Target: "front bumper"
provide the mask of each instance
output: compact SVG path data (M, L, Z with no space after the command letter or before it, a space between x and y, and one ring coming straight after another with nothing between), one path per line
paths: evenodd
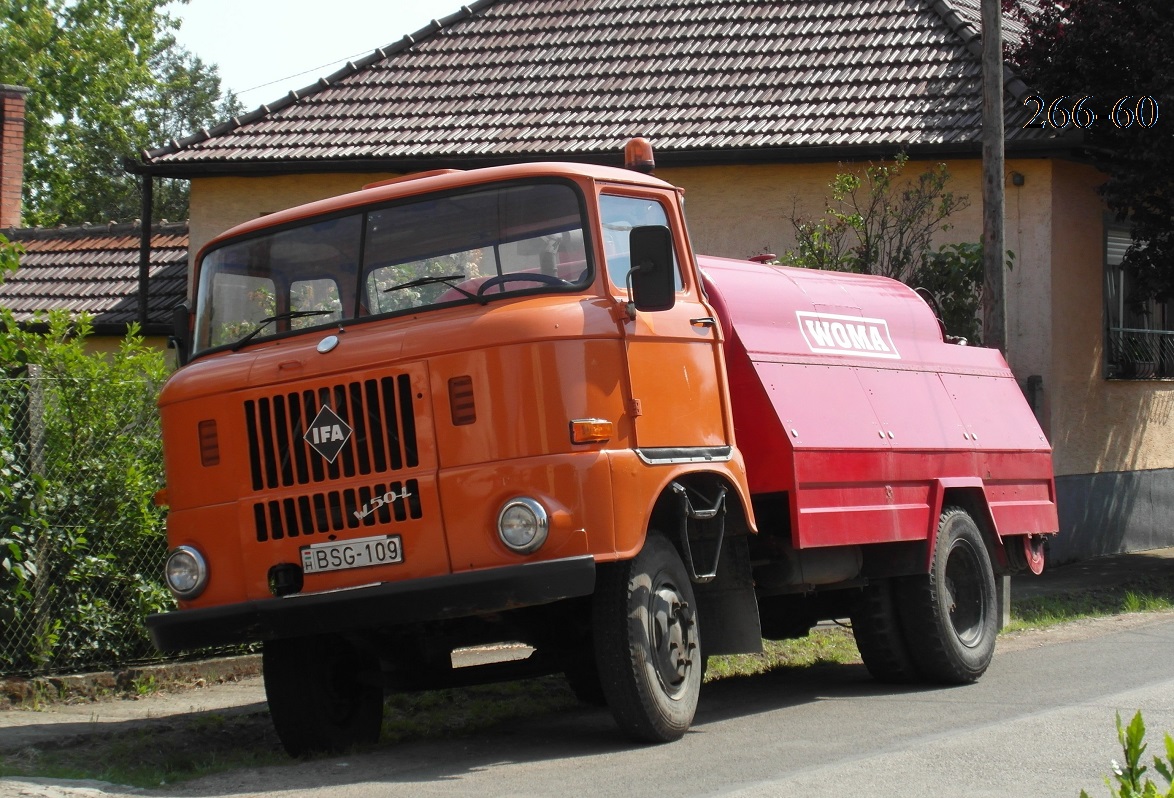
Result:
M486 569L315 594L300 594L215 607L181 610L150 615L145 621L153 643L161 652L251 642L315 634L473 616L538 605L592 594L595 582L595 561L590 555L557 560Z

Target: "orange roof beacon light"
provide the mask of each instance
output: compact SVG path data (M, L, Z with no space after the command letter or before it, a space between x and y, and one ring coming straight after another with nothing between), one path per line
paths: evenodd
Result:
M156 501L168 507L165 578L179 608L146 618L153 642L164 651L260 642L267 700L276 732L289 754L335 753L380 739L384 687L433 688L561 671L585 700L605 699L626 735L660 743L683 737L694 718L706 655L761 652L763 640L803 636L811 623L849 616L866 667L883 682L973 683L991 663L998 629L996 576L1044 568L1044 540L1058 530L1050 445L1000 352L943 340L933 310L910 288L887 278L762 264L769 252L744 261L690 254L680 190L655 176L652 146L640 137L625 146L626 169L592 164L530 163L415 175L248 221L208 243L196 258L194 306L174 328L188 361L163 386L159 406L167 480ZM451 668L454 649L514 640L534 648L527 659Z
M651 143L643 137L633 137L624 146L625 168L645 174L651 174L655 168L654 152Z

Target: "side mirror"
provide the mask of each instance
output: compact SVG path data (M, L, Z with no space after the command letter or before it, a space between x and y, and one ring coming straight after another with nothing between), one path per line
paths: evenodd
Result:
M175 349L178 365L183 366L188 362L188 342L190 310L185 301L172 309L172 331L169 337L168 346Z
M629 239L631 266L628 276L630 302L629 307L631 315L636 310L650 312L670 310L675 304L675 281L672 236L667 226L654 225L635 227L631 230Z

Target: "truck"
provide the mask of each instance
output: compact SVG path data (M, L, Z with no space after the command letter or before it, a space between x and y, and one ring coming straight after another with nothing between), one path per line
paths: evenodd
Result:
M174 338L182 362L160 394L169 552L163 574L178 608L145 619L153 642L163 652L259 643L267 701L278 737L290 755L337 751L379 739L385 693L563 673L580 699L608 707L621 731L637 741L670 742L692 724L708 656L761 651L763 640L802 637L818 622L848 619L867 671L882 682L970 683L991 664L1000 620L998 577L1044 567L1046 541L1058 531L1050 446L1001 353L951 339L919 292L890 279L695 255L686 228L682 190L650 174L651 148L636 139L628 147L629 168L575 163L527 163L411 174L245 222L208 242L193 261L193 307L179 309ZM501 643L524 645L513 659L468 666L465 649Z

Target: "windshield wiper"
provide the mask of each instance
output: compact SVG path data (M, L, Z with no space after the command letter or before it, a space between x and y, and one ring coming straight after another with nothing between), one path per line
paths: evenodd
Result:
M410 288L442 283L482 305L487 303L487 298L468 291L453 283L452 281L466 279L463 273L443 276L428 276L422 277L384 289L384 293Z
M231 348L232 351L237 351L245 345L270 324L277 321L324 315L331 315L335 311L325 310L317 311L292 311L263 318L257 322L257 326L234 344Z

